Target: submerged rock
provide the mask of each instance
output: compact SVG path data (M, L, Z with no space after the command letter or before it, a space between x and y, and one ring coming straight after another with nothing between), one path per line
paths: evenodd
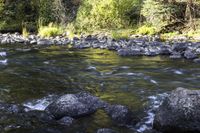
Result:
M107 128L101 128L103 129L98 129L96 133L119 133L111 129Z
M0 103L0 112L13 113L20 113L25 112L25 107L23 106L14 104Z
M193 62L198 63L200 63L200 58L196 58L198 59L194 59Z
M137 121L137 119L133 117L133 113L128 109L128 107L121 105L111 105L109 106L105 109L105 110L110 117L111 117L113 121L119 125L123 126L128 125L134 125Z
M52 114L55 118L56 119L61 119L61 118L66 116L75 117L79 117L87 115L92 113L96 111L97 109L102 108L106 106L106 103L102 101L98 98L89 94L90 93L79 93L77 94L67 94L63 96L62 96L55 101L51 104L45 109L48 113Z
M164 133L195 133L200 132L200 90L190 90L183 88L178 88L170 94L164 101L156 113L154 123L153 125L154 129L155 129Z
M173 59L178 59L182 58L182 56L180 52L173 52L171 56L170 54L170 58Z
M33 133L62 133L62 132L56 129L48 128L42 128L40 129L36 129L30 132Z
M59 120L57 122L61 125L69 126L73 123L74 119L70 117L64 117Z

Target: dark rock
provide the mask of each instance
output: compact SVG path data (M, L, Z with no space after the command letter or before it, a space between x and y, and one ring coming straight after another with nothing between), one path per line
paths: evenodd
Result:
M33 111L29 111L23 115L26 117L32 118L36 118L36 119L41 121L44 122L52 122L54 120L52 115L45 112L44 111L32 110Z
M51 114L56 118L54 119L61 119L61 118L66 116L75 117L79 117L87 115L92 113L96 111L97 109L102 108L106 106L106 103L102 101L98 98L87 93L79 93L77 94L67 94L63 96L62 96L55 101L46 108L45 110Z
M200 90L190 90L182 88L178 88L170 94L164 101L156 113L154 122L153 127L155 129L164 133L196 133L200 132Z
M146 130L143 132L141 133L162 133L153 129L149 129L151 130Z
M200 54L200 47L197 47L199 48L195 48L197 49L195 50L197 54Z
M175 43L177 44L173 44L172 49L174 51L178 52L182 52L186 50L188 46L188 44L186 43Z
M142 55L143 51L142 53L141 49L137 48L128 48L124 49L120 49L118 50L118 54L122 56L128 56L132 55L133 56L137 56Z
M62 132L56 129L48 128L42 128L40 129L36 129L30 132L33 133L62 133Z
M170 54L170 58L173 59L178 59L182 58L182 57L181 53L177 52L173 52L171 56Z
M96 133L119 133L111 129L107 128L101 128L103 129L98 129Z
M25 112L25 107L20 105L14 104L0 103L0 112L13 113L20 113Z
M69 126L73 123L74 119L70 117L64 117L56 122L58 122L58 123L62 125Z
M38 41L37 39L37 44L40 45L52 45L53 43L53 41L49 39L39 39Z
M145 48L145 55L150 56L154 56L159 54L160 52L160 51L157 47L151 46L149 46Z
M125 106L119 105L112 105L108 106L105 110L110 117L111 117L113 121L117 123L119 125L123 126L128 125L132 125L136 123L137 121L137 119L133 117L133 113Z
M172 52L171 46L167 45L162 45L160 48L160 54L163 55L170 55Z
M198 59L194 59L193 62L198 63L200 63L200 58L196 58Z
M31 39L30 44L37 44L37 41L36 40L32 40Z
M184 56L186 59L194 59L198 57L197 54L190 50L186 50L188 51L185 51Z

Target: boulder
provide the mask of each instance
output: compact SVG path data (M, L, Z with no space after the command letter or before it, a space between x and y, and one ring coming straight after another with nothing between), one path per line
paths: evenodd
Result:
M119 133L111 129L107 128L101 128L103 129L98 129L96 133Z
M198 57L197 54L190 50L188 50L184 52L184 57L187 59L194 59Z
M53 43L53 41L49 39L39 39L37 42L38 45L52 45Z
M162 45L160 48L160 54L163 55L170 55L172 51L171 46L169 45Z
M118 54L121 56L128 56L132 55L137 56L142 55L143 51L142 53L141 49L137 48L131 48L133 49L129 48L123 48L125 49L120 49L118 50Z
M89 94L90 93L80 93L76 94L67 94L62 96L55 101L51 104L45 109L48 113L52 114L55 118L56 119L61 119L61 118L66 116L73 117L79 117L87 115L92 113L96 111L97 109L102 108L106 106L106 103L102 101L98 98Z
M182 52L186 50L188 46L188 44L186 43L174 43L176 44L172 45L172 50L178 52Z
M153 124L153 128L164 133L196 133L200 132L200 90L190 90L183 88L178 88L174 91L172 91L172 93L164 100L162 104L158 109L155 115L154 123Z
M110 116L115 123L121 126L132 125L134 125L137 121L137 119L133 117L133 113L128 109L128 107L121 105L111 105L106 108L105 109L106 113Z

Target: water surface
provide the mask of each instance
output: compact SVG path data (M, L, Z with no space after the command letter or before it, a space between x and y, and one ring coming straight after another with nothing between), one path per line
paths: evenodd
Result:
M81 91L86 91L91 93L110 103L117 104L127 105L130 109L134 111L141 120L137 125L129 128L124 127L120 127L114 124L106 114L101 110L90 116L79 119L70 129L65 127L54 125L48 125L48 127L64 132L77 133L79 132L94 133L97 129L109 127L123 133L132 133L136 130L141 132L146 129L151 127L154 111L159 105L162 98L169 92L180 86L192 89L195 88L200 88L200 65L182 59L178 60L173 60L164 56L146 57L142 56L138 57L120 57L113 51L94 49L77 50L62 46L39 47L16 45L0 46L0 102L21 104L25 105L33 109L42 110L56 97L63 94L72 93L77 93ZM46 128L46 125L36 125L33 129L29 127L15 126L4 131L11 133L26 133L33 130L41 128ZM0 125L7 126L11 126L17 122L11 120L6 123L0 120Z

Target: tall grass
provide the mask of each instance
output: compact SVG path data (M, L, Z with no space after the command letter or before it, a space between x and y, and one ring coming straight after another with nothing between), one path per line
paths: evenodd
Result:
M52 23L51 23L47 26L39 26L38 34L43 37L49 37L56 36L62 34L64 30L62 30L64 29L59 26L55 25Z

